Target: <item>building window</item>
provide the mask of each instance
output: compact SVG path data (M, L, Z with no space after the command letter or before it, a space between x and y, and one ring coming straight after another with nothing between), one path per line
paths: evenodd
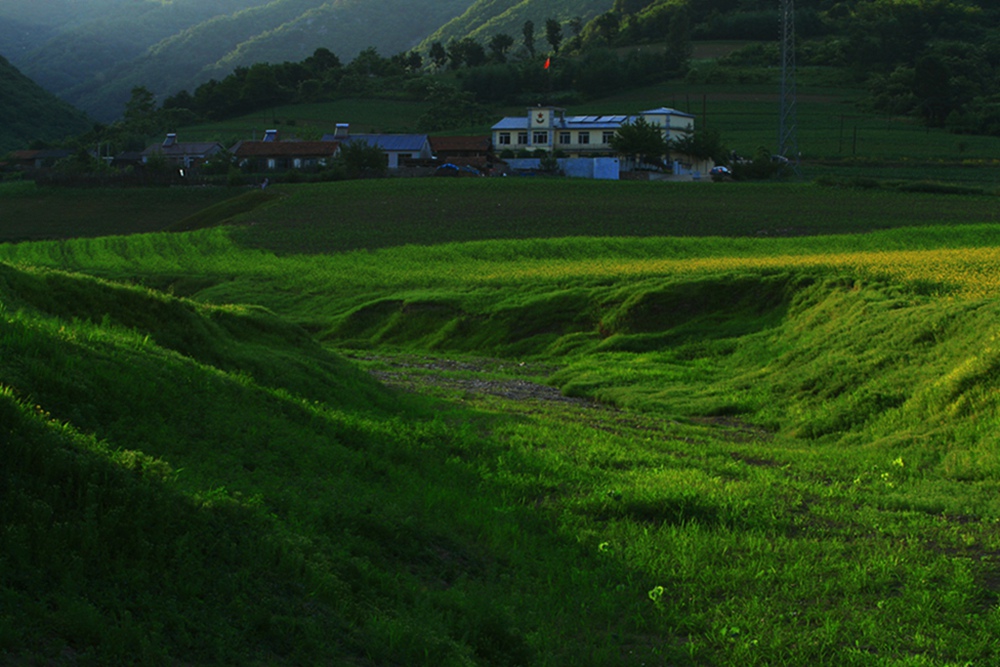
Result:
M548 144L548 131L534 131L532 139L532 143L536 145L543 145Z
M528 145L528 132L518 132L517 143L520 145Z
M571 143L571 136L570 132L559 132L559 143L563 145L567 145Z
M590 132L586 131L581 131L578 135L578 143L582 145L590 143Z
M616 133L612 131L604 131L602 134L602 143L606 145L611 143L612 140Z
M498 144L503 145L510 145L511 141L511 136L509 132L501 132L498 136Z

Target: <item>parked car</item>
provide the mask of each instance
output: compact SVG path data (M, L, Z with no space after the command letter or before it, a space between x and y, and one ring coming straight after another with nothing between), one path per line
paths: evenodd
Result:
M460 167L457 165L450 163L445 163L437 168L435 171L435 176L465 177L472 176L482 176L481 172L473 167L469 166Z
M713 181L720 181L732 178L732 171L726 166L719 165L712 168L709 172L709 174Z

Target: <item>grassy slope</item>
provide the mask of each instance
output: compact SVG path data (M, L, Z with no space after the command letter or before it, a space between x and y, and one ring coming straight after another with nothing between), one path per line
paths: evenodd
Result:
M189 541L234 519L213 519L217 500L249 527L220 541L244 576L271 590L260 605L206 604L180 594L161 612L123 601L104 579L86 588L72 575L46 589L35 614L52 628L29 647L113 656L120 632L150 637L146 651L191 660L259 636L249 649L258 660L296 662L337 651L357 661L472 664L960 664L996 656L997 503L995 303L997 247L992 198L826 190L808 186L654 188L617 183L588 198L577 184L466 182L467 195L451 182L303 186L241 218L253 226L189 233L4 246L2 257L24 264L48 264L171 288L206 301L259 303L366 357L373 368L399 371L378 358L386 354L491 355L563 366L550 380L569 393L628 408L620 412L589 412L443 392L435 420L421 407L384 398L375 412L350 399L358 386L378 398L382 390L266 312L213 308L82 278L23 269L5 269L2 383L14 433L33 452L2 488L39 513L7 537L5 554L32 553L56 507L43 462L67 445L93 452L112 478L124 468L150 468L142 493L171 494L198 519ZM239 554L255 553L257 537L301 565L264 574ZM218 631L212 640L180 623L180 610L195 604ZM757 238L761 226L788 233L787 220L798 231L881 232L820 237ZM101 555L70 541L43 552L78 554L75 567L94 567ZM17 619L0 615L0 634L12 651L25 649ZM314 638L339 626L345 639L337 649ZM31 588L14 580L3 593L20 602ZM207 573L187 593L228 584ZM297 586L319 591L310 606L298 607ZM142 549L165 554L184 534ZM602 208L629 210L636 213L609 221ZM199 420L189 417L189 392L196 391ZM85 513L86 495L62 501ZM494 215L493 198L518 214ZM556 204L581 207L561 217Z
M0 129L0 156L12 150L25 148L35 140L56 142L83 132L89 128L89 122L85 114L59 99L22 74L0 54L0 118L5 119Z
M265 311L209 307L65 273L2 268L0 407L2 413L0 575L0 655L5 661L70 659L100 665L141 659L145 664L383 664L388 663L521 664L537 651L561 663L604 650L599 639L576 638L562 647L544 645L550 638L576 631L564 620L556 623L542 612L559 600L574 600L576 585L596 586L614 570L502 497L510 488L483 479L476 468L497 456L496 447L439 411L401 404L373 381ZM628 598L618 594L619 601L601 613L603 631L628 632L635 622L621 623L612 616ZM574 578L551 574L569 560L583 568Z

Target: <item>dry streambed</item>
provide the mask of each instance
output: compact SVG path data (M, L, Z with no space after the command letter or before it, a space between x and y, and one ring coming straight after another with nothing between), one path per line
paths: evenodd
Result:
M388 386L409 392L460 400L467 403L499 402L503 411L513 413L534 413L544 409L554 418L586 424L590 427L622 434L627 431L644 433L648 437L694 443L706 438L728 442L734 445L749 445L770 441L773 435L765 429L742 421L734 417L694 417L681 422L654 414L638 413L584 398L565 396L558 388L544 383L544 379L559 369L558 365L487 358L464 358L460 360L426 355L412 355L356 354L347 356L364 365L372 375ZM730 456L751 465L774 465L771 461L748 456L735 450Z

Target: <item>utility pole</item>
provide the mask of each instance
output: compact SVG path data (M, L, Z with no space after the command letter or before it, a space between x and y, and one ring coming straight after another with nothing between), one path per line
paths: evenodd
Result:
M778 144L778 155L787 159L797 175L799 174L799 153L796 136L797 132L796 106L797 96L795 76L794 0L780 0L782 19L781 54L782 60Z

